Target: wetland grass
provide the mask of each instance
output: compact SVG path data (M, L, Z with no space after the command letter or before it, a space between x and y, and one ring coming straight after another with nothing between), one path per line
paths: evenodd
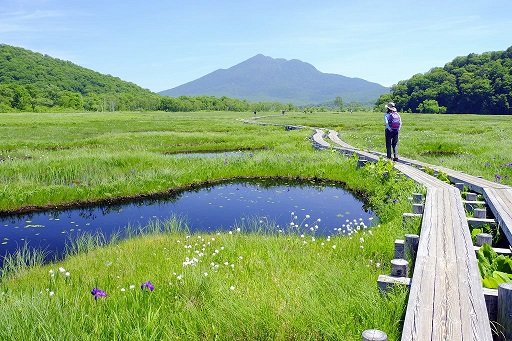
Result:
M401 113L403 123L399 141L399 154L414 159L436 165L444 166L505 184L512 185L512 140L509 133L512 129L512 117L508 115L446 115ZM283 117L267 117L266 122L323 127L336 130L344 141L358 148L375 150L385 152L384 136L383 131L383 113L368 112L344 113L331 113L306 114L302 113L290 113Z
M407 197L418 190L412 183L392 173L384 178L388 166L385 162L356 171L355 160L330 151L314 152L308 139L311 134L307 129L287 132L281 127L249 125L236 121L241 113L118 113L110 114L89 113L85 114L2 114L0 179L5 185L0 190L0 210L5 211L37 206L68 205L164 192L174 188L234 177L285 177L320 178L343 182L348 189L362 193L379 217L382 225L368 231L359 231L350 236L317 237L275 233L275 228L238 226L228 233L188 234L180 221L163 222L147 227L147 235L120 241L106 241L99 236L85 237L69 250L69 256L59 263L39 265L38 257L21 254L1 279L0 338L39 339L267 339L326 339L359 340L364 329L376 328L385 330L391 340L399 339L407 292L399 289L384 297L377 291L376 279L379 274L389 273L389 263L393 256L393 241L407 233L417 233L418 226L402 226L401 214L411 209ZM337 128L346 141L356 146L379 149L381 137L381 114L364 113L345 117L340 114L287 114L282 118L265 118L272 121ZM401 149L402 154L413 157L420 153L413 141L426 141L424 133L436 134L434 123L423 123L432 130L404 130L421 124L405 113ZM196 151L252 149L250 158L171 158L166 154ZM435 163L447 159L445 166L458 166L453 157L429 155L424 161ZM490 156L489 164L495 167L506 160L491 159L495 152L485 150L485 157ZM466 143L459 135L456 142L441 133L441 143ZM497 149L509 146L505 140L488 141ZM475 173L484 168L472 167ZM487 129L494 130L495 121Z

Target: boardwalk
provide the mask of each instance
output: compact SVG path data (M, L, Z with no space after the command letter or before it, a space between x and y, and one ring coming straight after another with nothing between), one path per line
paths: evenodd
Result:
M453 182L460 182L472 190L483 194L500 225L505 231L507 238L512 237L512 189L508 187L452 170L423 163L414 160L402 159L399 163L395 163L395 168L427 189L418 248L402 334L402 341L417 340L492 340L489 318L486 309L481 281L464 207L459 190L416 168L427 167L446 173ZM322 129L312 128L316 131L312 138L314 144L320 148L334 148L345 154L357 154L368 161L376 161L383 155L379 153L359 150L342 141L335 131L329 131L327 135ZM325 135L334 143L334 147L324 139Z
M483 291L465 212L459 190L405 163L399 163L394 166L404 174L427 188L420 238L402 335L402 340L492 340L489 320L485 304ZM340 144L331 131L328 136L345 151L351 151L367 158L372 154L374 160L378 155L359 151L345 143Z

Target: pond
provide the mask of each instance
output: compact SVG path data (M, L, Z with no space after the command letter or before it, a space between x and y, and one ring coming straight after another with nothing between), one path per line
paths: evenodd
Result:
M175 216L184 219L187 223L191 232L205 231L210 232L233 229L234 225L250 221L255 221L264 225L274 224L276 229L286 231L293 227L297 232L319 235L330 235L347 233L358 226L366 228L376 223L374 213L366 208L362 201L341 187L328 183L264 180L252 180L248 181L232 181L198 189L185 191L165 198L139 200L122 204L60 210L52 210L27 214L0 217L0 255L4 256L14 252L26 243L32 248L45 249L48 253L47 260L62 256L66 243L80 234L102 232L106 237L118 232L121 238L128 225L136 227L146 225L153 220L165 220Z
M222 157L226 158L243 157L251 155L254 153L250 153L242 151L226 151L224 152L194 152L186 153L166 154L169 156L177 158L211 158Z

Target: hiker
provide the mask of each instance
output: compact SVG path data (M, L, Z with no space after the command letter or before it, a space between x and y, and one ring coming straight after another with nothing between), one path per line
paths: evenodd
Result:
M398 161L397 147L399 131L401 127L401 118L397 111L395 104L396 103L390 102L386 105L386 112L384 116L385 126L385 136L387 156L388 159L392 159L394 161ZM392 152L393 150L393 158L391 158Z

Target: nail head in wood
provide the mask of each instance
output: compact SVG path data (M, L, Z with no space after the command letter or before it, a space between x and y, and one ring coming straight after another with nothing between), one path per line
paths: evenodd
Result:
M371 330L365 330L362 334L362 341L388 341L387 334L382 331L374 329L369 329Z

